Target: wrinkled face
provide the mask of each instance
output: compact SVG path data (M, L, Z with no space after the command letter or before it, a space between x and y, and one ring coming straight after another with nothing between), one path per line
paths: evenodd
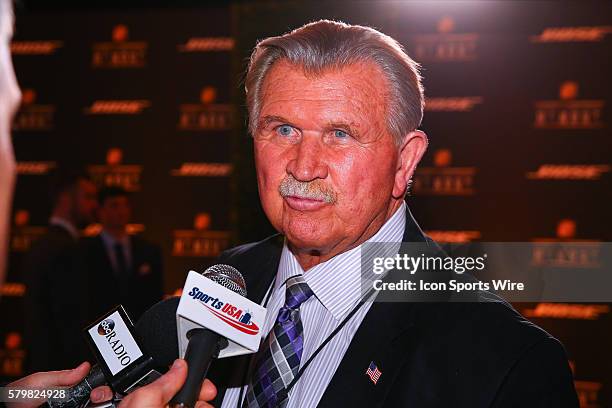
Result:
M398 163L399 150L386 127L386 80L379 68L371 62L351 64L339 70L330 70L316 76L304 74L302 69L284 60L276 62L266 76L262 89L260 114L254 138L255 157L260 197L264 210L274 227L286 236L292 248L308 253L340 253L365 241L377 231L399 205L402 200L392 198Z
M110 197L104 200L99 209L100 221L103 226L108 229L118 229L123 230L128 223L131 215L131 208L129 200L126 196L117 196L113 197Z

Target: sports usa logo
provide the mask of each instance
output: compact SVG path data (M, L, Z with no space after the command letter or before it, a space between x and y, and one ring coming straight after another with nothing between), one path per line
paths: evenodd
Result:
M196 287L193 287L191 291L187 294L195 300L198 300L203 306L215 316L227 324L246 334L255 335L259 333L259 328L255 323L251 321L251 314L229 303L220 301L218 298L213 298L200 290Z

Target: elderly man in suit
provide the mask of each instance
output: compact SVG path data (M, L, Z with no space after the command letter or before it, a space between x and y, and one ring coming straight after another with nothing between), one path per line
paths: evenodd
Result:
M360 251L367 242L417 242L435 246L422 232L406 206L405 196L417 165L427 147L427 136L418 129L423 113L423 92L417 65L394 39L371 28L318 20L285 35L261 40L252 54L246 80L249 128L253 138L259 192L264 211L280 235L227 251L221 261L235 266L245 275L250 298L267 306L268 314L262 331L268 334L255 358L219 361L209 376L219 389L215 404L222 407L280 407L299 408L351 406L421 407L577 407L577 400L567 359L560 342L527 321L498 297L489 302L447 303L402 303L362 302L360 287Z

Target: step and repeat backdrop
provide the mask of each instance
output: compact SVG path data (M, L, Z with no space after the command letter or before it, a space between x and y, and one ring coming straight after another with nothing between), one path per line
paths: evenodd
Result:
M13 124L13 140L18 166L18 177L14 200L9 272L0 299L0 377L16 377L23 371L23 331L27 322L23 321L22 305L25 288L22 282L23 260L32 243L45 232L51 209L48 186L55 170L61 167L83 168L98 186L120 186L130 192L134 210L129 230L162 247L164 262L164 290L169 295L182 286L189 269L204 270L230 242L230 177L233 171L230 148L231 132L236 119L231 90L236 85L231 75L232 52L234 48L229 7L192 10L142 10L17 14L14 40L11 49L19 84L23 93L23 102ZM87 235L96 234L96 225L85 230Z
M0 301L0 377L19 377L25 351L22 344L21 298L24 292L19 265L31 242L44 233L50 209L44 193L51 170L61 162L82 164L98 185L120 185L133 193L134 215L130 229L163 247L166 294L182 286L187 270L212 264L218 252L231 245L260 239L273 232L259 205L241 81L247 57L258 39L283 33L314 19L326 18L373 26L399 40L413 58L422 64L427 101L423 129L430 136L430 147L417 172L408 202L420 226L439 242L501 241L582 243L574 247L567 243L556 261L575 266L591 262L599 242L611 241L609 206L611 181L610 100L612 93L612 7L603 3L503 2L412 3L356 2L320 6L297 3L288 5L265 2L211 8L20 14L11 51L24 99L12 129L19 174L14 204L9 276ZM582 407L605 407L612 403L612 353L608 351L612 336L610 304L515 304L522 313L560 339L566 347L575 374Z

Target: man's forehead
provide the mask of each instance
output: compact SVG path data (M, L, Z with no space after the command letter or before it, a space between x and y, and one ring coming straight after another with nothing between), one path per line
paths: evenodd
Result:
M328 67L321 70L314 71L306 68L302 65L292 63L286 59L280 59L274 63L267 73L263 83L263 91L269 91L278 88L287 88L296 87L294 82L290 81L289 77L294 81L299 81L301 85L308 84L309 88L316 89L331 85L335 87L350 89L352 84L356 82L361 82L365 85L379 86L383 82L386 86L386 78L380 67L373 62L367 60L341 65Z
M346 65L339 68L330 68L320 72L308 72L301 66L292 64L284 59L275 63L266 76L261 93L262 110L260 112L260 121L282 116L286 114L299 116L304 113L301 108L306 107L320 111L320 120L327 121L333 121L341 117L345 119L347 114L354 115L364 118L366 114L376 114L382 112L386 103L387 85L386 78L378 66L371 62L360 62Z

